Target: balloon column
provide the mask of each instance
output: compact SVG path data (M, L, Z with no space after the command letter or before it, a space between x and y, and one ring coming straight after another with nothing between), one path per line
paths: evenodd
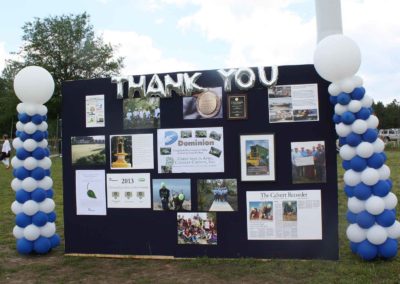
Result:
M16 199L10 208L16 216L15 220L16 225L12 231L17 241L17 251L22 254L28 254L33 252L44 254L60 244L60 238L56 233L55 221L57 216L54 211L55 205L53 198L53 182L50 176L51 161L49 157L47 123L47 107L43 105L51 98L54 90L54 82L49 72L40 67L32 66L23 69L17 74L14 80L14 89L17 96L22 102L18 104L17 108L19 120L16 125L16 137L13 141L13 145L16 150L16 155L12 160L14 178L11 183L11 187L15 191Z
M361 65L361 56L360 51L356 43L345 35L336 34L327 37L320 41L314 54L314 64L319 75L328 81L333 82L329 86L330 100L334 107L335 112L333 119L337 133L339 137L340 155L343 161L345 187L344 191L348 197L348 204L347 219L350 224L347 229L346 233L350 243L351 250L365 260L372 260L378 257L388 259L396 256L398 248L398 239L400 235L400 224L395 218L396 214L397 196L391 192L392 184L389 167L385 165L386 157L384 150L384 143L378 136L377 126L379 122L377 117L373 115L372 105L373 99L365 93L362 79L355 75Z

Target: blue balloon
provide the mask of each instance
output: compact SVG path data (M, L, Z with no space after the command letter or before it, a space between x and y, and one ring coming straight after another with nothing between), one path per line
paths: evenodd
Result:
M337 96L337 102L342 105L348 105L351 100L351 98L349 94L343 92L341 93Z
M364 97L365 93L365 91L364 87L358 87L354 89L351 93L351 97L355 100L360 100Z
M47 157L51 156L50 155L50 151L49 148L45 147L47 148L44 148L46 158Z
M45 176L45 170L43 168L39 167L36 168L31 171L31 177L35 179L36 180L40 180L44 178Z
M353 147L355 147L359 145L362 141L362 139L361 135L354 133L350 133L346 138L346 140L347 144L348 144Z
M16 193L16 199L18 202L23 204L25 202L31 199L31 194L28 192L22 189L19 189Z
M376 216L376 222L380 225L384 227L388 227L394 224L396 219L396 217L394 213L390 210L385 209L382 213Z
M27 254L31 253L33 249L33 242L28 240L24 238L22 238L17 240L16 246L18 253L26 255Z
M51 176L51 171L52 170L48 169L46 170L45 171L45 175L47 176Z
M22 131L21 131L19 135L20 140L23 141L24 141L30 138L31 136L28 134Z
M35 252L39 253L40 254L44 254L48 252L51 248L51 243L49 239L41 236L36 240L34 241L34 245L33 247Z
M378 247L372 244L367 240L363 240L365 241L360 242L357 249L357 254L364 260L372 260L377 257L378 253Z
M54 194L54 193L53 189L48 189L47 191L46 189L46 194L47 198L53 198Z
M45 190L41 188L39 188L35 189L31 194L31 198L35 201L38 202L42 202L47 196L46 197L46 192Z
M358 247L359 243L351 242L350 243L350 248L352 252L356 254L357 252Z
M44 138L47 139L48 137L48 131L44 131L43 134L44 134Z
M55 222L57 218L56 213L53 211L47 214L48 218L48 222Z
M351 112L349 111L344 112L341 116L341 119L344 124L349 125L353 123L356 119L355 115Z
M44 139L44 135L42 131L36 130L38 131L35 131L32 135L32 139L33 139L37 142L39 142L43 140Z
M351 168L351 162L348 160L343 160L342 163L342 167L346 170L352 169Z
M391 189L393 185L393 183L391 179L390 179L385 180L387 181L390 187Z
M345 193L349 198L354 196L354 187L347 185L345 185L344 190Z
M45 225L48 221L48 215L45 213L41 211L38 212L32 216L32 223L37 226L40 227Z
M367 161L366 159L359 156L356 156L350 160L350 165L352 170L359 172L363 171L367 166Z
M18 159L23 160L24 160L30 156L31 156L30 152L26 151L23 147L21 147L16 150L16 155Z
M31 118L28 114L24 113L19 113L18 116L18 120L23 123L24 123L24 124L29 122L31 119Z
M47 121L47 115L43 115L42 118L43 121Z
M375 224L375 216L366 211L361 211L363 212L358 213L356 217L356 221L358 225L362 228L366 229L369 228Z
M24 167L20 167L16 169L15 173L15 177L21 180L23 180L28 177L30 176L30 171L24 168Z
M365 200L369 198L371 196L372 192L372 191L371 187L364 184L364 183L360 183L356 185L354 189L354 196L361 200Z
M379 180L376 184L372 186L372 193L377 196L381 197L385 197L389 192L391 188L390 184L386 181L384 180Z
M339 145L340 147L344 145L346 145L347 141L346 143L346 137L339 137Z
M356 118L359 119L366 120L370 117L371 113L372 113L370 109L363 107L356 113Z
M32 223L32 219L31 216L29 216L23 213L20 213L16 215L15 220L16 225L18 225L20 227L24 228Z
M337 96L330 96L330 98L329 99L331 104L334 105L337 103Z
M369 128L362 136L364 140L364 141L372 143L375 142L378 137L378 133L377 129L375 129Z
M35 159L40 160L42 160L45 156L46 154L43 148L39 147L37 147L32 153L32 155Z
M346 214L346 218L349 224L350 223L352 224L357 222L356 221L357 214L354 213L349 210L348 210Z
M378 169L384 164L384 156L383 156L379 153L374 153L371 157L367 159L367 163L369 167L373 168Z
M37 114L33 116L32 117L31 119L34 124L38 125L42 123L43 119L43 117L41 115Z
M16 137L20 137L21 131L17 130L16 131L15 133Z
M333 120L335 124L339 124L341 121L341 116L336 114L333 115Z
M385 163L387 160L387 156L385 152L382 152L380 153L384 160Z
M380 256L384 258L389 259L395 257L397 253L398 249L398 242L396 239L388 238L387 239L383 244L382 244L378 246L378 251Z
M60 245L61 239L59 235L58 234L54 234L53 236L49 238L51 245L52 248L56 247Z

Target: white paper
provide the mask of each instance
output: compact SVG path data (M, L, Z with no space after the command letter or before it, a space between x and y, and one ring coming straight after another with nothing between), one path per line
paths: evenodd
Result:
M103 127L105 126L104 105L104 95L92 95L90 96L86 96L86 126L87 128L94 127Z
M105 179L105 170L76 170L76 201L77 215L106 215Z
M129 173L127 174L107 174L107 208L151 208L150 173Z
M212 127L210 128L192 128L170 129L158 129L157 133L158 147L158 173L194 173L217 172L224 172L223 127Z
M321 190L299 190L297 191L246 191L247 217L247 234L249 240L322 240L321 196Z

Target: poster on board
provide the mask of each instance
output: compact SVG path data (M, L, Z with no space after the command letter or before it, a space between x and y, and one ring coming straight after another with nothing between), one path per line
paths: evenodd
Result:
M76 203L77 215L106 215L106 208L105 185L105 170L76 170Z
M223 127L211 127L209 128L188 128L166 129L158 129L157 133L158 147L158 173L194 173L217 172L224 172L224 168Z
M89 95L91 96L86 96L86 126L87 128L96 127L103 127L105 126L104 107L104 95Z
M247 215L247 230L248 240L322 240L322 234L321 199L321 190L302 190L300 191L251 191L246 192Z

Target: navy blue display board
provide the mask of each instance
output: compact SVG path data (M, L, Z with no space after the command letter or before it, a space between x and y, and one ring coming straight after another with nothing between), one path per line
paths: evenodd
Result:
M182 113L182 97L173 94L172 98L164 98L160 100L161 117L161 128L223 127L224 139L225 171L221 173L157 173L157 129L123 130L123 100L116 98L117 86L111 83L110 78L65 82L62 91L63 97L62 108L63 140L62 144L63 156L64 209L65 253L99 254L144 255L184 257L195 257L202 256L228 258L247 257L263 258L338 259L338 208L335 133L332 121L333 110L329 102L328 83L319 77L312 64L298 66L279 66L278 85L311 84L318 84L319 121L284 123L269 123L268 99L267 90L257 79L254 87L247 91L241 91L232 83L232 94L246 93L248 101L248 118L241 120L228 120L226 110L227 93L223 91L222 98L224 114L222 119L208 119L184 120ZM177 213L173 211L154 211L150 208L146 209L127 209L107 208L106 216L91 216L77 215L75 183L75 172L77 168L72 165L71 150L71 136L106 135L106 166L79 167L79 169L105 169L106 173L150 173L151 179L164 178L191 178L192 211L197 212L197 179L237 178L238 210L234 212L217 212L218 232L218 245L182 245L177 243ZM321 189L322 240L248 240L247 229L246 191L269 191L308 190ZM240 153L240 134L271 133L275 135L275 181L241 182ZM154 133L154 170L110 170L110 150L109 135L134 133ZM326 152L326 183L296 184L292 183L291 143L296 141L324 141ZM85 96L105 94L105 127L85 128ZM223 87L223 82L216 70L203 71L197 82L199 86L214 87ZM152 75L146 75L146 82L150 81ZM173 79L176 73L169 73ZM166 74L159 74L161 79Z

